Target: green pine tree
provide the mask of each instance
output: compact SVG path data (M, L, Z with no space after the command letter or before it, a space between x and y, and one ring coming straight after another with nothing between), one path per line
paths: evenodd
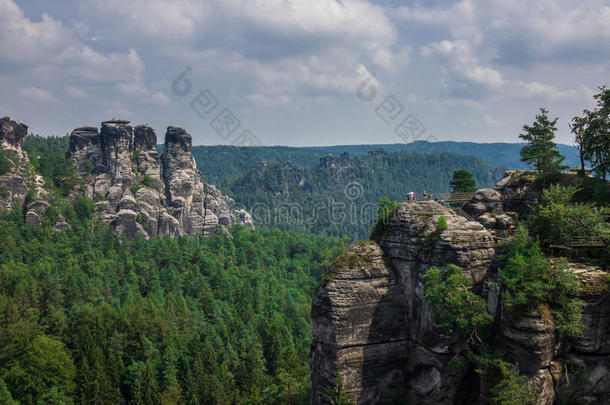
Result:
M450 183L452 188L452 192L472 192L476 191L475 180L470 172L464 169L458 169L453 172L453 177Z
M543 180L545 185L549 176L557 173L564 168L563 162L565 158L558 151L554 141L557 122L558 118L550 120L548 116L548 110L541 108L534 122L531 126L527 125L522 126L524 132L518 136L528 143L521 150L521 160L536 169Z

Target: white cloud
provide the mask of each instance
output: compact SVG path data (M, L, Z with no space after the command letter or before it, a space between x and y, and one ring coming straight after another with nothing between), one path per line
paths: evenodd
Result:
M39 101L49 101L54 99L53 95L50 91L34 86L21 89L20 93L25 97L32 100Z
M108 52L101 51L93 47L94 43L83 38L89 38L87 25L78 22L71 26L67 26L55 16L43 13L38 21L26 15L13 0L0 0L0 62L15 72L12 76L0 73L0 79L5 90L17 95L17 101L28 102L47 102L53 100L59 100L68 104L75 99L87 100L93 110L114 112L130 111L111 103L107 105L105 100L118 99L117 93L134 98L145 96L151 99L152 104L167 105L168 101L161 93L154 92L147 87L144 63L134 48ZM90 98L88 91L96 92L96 98ZM82 88L85 83L88 92Z
M66 48L59 55L58 63L65 65L72 75L88 82L104 83L127 82L142 80L142 76L144 71L144 65L135 49L130 49L125 53L111 53L105 54L96 51L89 46L78 43Z
M273 107L289 105L291 103L291 99L285 95L273 96L269 96L262 94L259 93L255 94L250 94L245 97L253 106L266 107Z
M390 45L396 40L396 31L386 16L382 8L375 5L368 1L358 0L346 0L339 2L335 0L311 0L307 1L285 0L225 0L219 1L224 11L228 14L255 22L270 30L281 31L289 36L300 35L307 35L340 38L347 42L357 41L372 49L379 49Z
M132 0L128 1L118 0L92 0L92 4L100 11L104 13L116 15L128 22L127 28L133 32L141 32L162 41L171 40L179 40L191 37L196 32L198 27L205 23L207 13L205 3L200 1L190 0Z
M540 97L546 98L551 100L555 100L571 96L573 96L577 91L573 90L562 91L550 85L545 84L537 81L527 82L528 83L521 82L522 87L525 95L527 96Z
M113 118L117 118L121 119L130 118L133 116L133 112L124 106L121 102L117 101L112 101L108 102L104 101L103 104L105 113Z
M50 56L58 49L70 41L70 34L60 21L54 19L47 14L42 14L42 22L33 22L24 16L20 8L11 0L0 0L0 48L4 51L0 52L0 61L14 63L22 63L32 61L45 56Z
M125 83L120 83L116 86L121 92L127 95L136 96L142 96L147 94L148 90L142 81L137 77L136 80L131 82Z
M167 106L171 103L168 97L162 92L156 92L152 94L151 94L149 99L151 103L162 107Z
M83 99L88 97L88 96L87 92L76 86L68 85L70 86L66 86L66 91L67 93L70 97Z
M525 0L462 0L445 7L400 6L395 11L396 18L448 28L454 40L465 40L474 45L487 45L486 51L494 51L493 43L508 39L524 47L533 47L536 52L531 56L536 58L550 55L566 46L572 46L578 42L583 44L587 41L603 46L610 37L610 6L605 0L583 0L576 4L571 0L542 0L535 3Z
M127 53L112 53L106 54L98 52L78 39L74 32L52 17L43 13L41 22L34 22L25 16L16 3L11 0L0 0L0 48L4 51L0 52L0 61L17 64L23 69L34 71L47 73L47 77L38 77L42 79L51 77L56 82L57 76L67 72L75 79L81 79L100 82L115 81L119 77L142 73L143 65L135 49L129 49Z
M229 72L255 78L250 84L249 94L261 94L272 98L287 93L289 98L296 92L353 92L356 80L352 67L363 62L388 71L407 64L409 48L397 45L398 32L382 7L365 0L312 0L308 1L284 0L209 0L203 7L200 2L185 0L176 1L156 0L152 3L142 0L127 3L117 0L95 0L93 4L100 10L115 16L128 24L121 24L120 30L137 34L142 41L153 39L159 42L158 50L175 60L179 59L214 72ZM137 91L132 84L122 84L121 91Z
M219 72L237 78L248 90L248 94L258 94L273 98L284 96L289 97L292 101L294 96L307 97L330 96L341 97L347 94L353 95L361 81L360 74L354 67L362 64L359 55L342 49L333 49L325 52L320 52L316 54L285 58L271 62L248 57L238 52L229 52L221 50L212 50L200 55L201 62L194 64L213 77Z
M486 88L496 89L502 87L505 83L502 73L490 67L482 65L476 56L470 44L463 40L453 41L443 40L432 44L423 48L421 53L425 56L440 55L442 58L444 68L456 76L457 80L465 80L474 84L483 86Z
M24 111L16 112L39 121L39 128L60 128L47 122L73 122L75 115L84 121L104 119L102 114L146 120L157 125L196 119L189 108L180 108L182 100L170 92L171 80L188 64L194 92L210 87L221 102L242 113L240 117L259 133L285 133L281 125L295 125L322 133L326 123L336 134L371 133L371 142L379 132L358 109L356 91L364 78L369 76L380 97L388 93L396 94L437 136L476 137L480 127L511 140L540 104L562 117L578 113L592 104L592 90L610 75L610 9L607 0L583 0L577 4L567 0L541 0L534 5L526 0L464 0L436 2L409 1L409 6L395 7L369 0L101 0L20 3L14 0L0 0L0 88L15 98L10 102ZM269 107L283 112L270 121L255 109ZM168 116L162 117L160 106Z
M502 122L499 121L494 118L488 114L484 114L484 122L489 126L498 128L503 126Z

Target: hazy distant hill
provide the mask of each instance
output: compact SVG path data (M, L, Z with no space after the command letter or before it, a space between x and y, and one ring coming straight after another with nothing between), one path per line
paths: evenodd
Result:
M523 169L527 167L520 161L519 152L523 145L518 143L489 143L455 142L451 141L431 143L424 141L419 141L414 143L406 144L339 145L335 146L307 147L266 146L262 147L210 146L194 146L192 152L198 166L209 183L220 185L225 184L228 180L237 178L256 164L262 161L272 161L281 162L290 161L298 165L309 167L317 166L321 157L329 153L338 155L343 152L347 152L352 156L365 155L370 151L376 149L383 149L390 152L401 151L429 153L446 152L461 155L473 155L493 166L500 166L513 169ZM579 164L577 148L567 145L558 145L559 150L566 158L566 164L574 166Z
M340 153L344 151L354 155L366 154L370 150L377 148L381 148L390 151L406 151L426 153L443 152L447 152L462 155L473 155L480 158L490 164L496 166L504 166L516 169L524 169L528 167L520 160L520 150L524 144L520 143L486 143L464 142L445 141L432 143L424 141L416 141L418 142L407 144L354 145L342 145L327 147L321 147L318 149L334 153ZM574 146L559 144L558 149L566 158L566 164L573 166L580 164L578 157L578 150Z

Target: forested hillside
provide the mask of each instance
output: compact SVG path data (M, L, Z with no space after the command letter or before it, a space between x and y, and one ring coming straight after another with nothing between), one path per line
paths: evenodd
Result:
M193 146L191 153L195 159L198 167L204 174L205 181L219 186L225 185L229 181L237 179L257 164L263 161L283 162L288 160L302 166L312 166L318 164L320 158L329 152L304 148L295 148L279 146L267 147L239 147L224 145L216 146Z
M383 149L389 152L404 151L426 153L440 153L444 152L467 156L476 156L492 166L507 167L513 169L526 169L527 167L520 159L520 149L524 147L522 143L484 143L444 141L432 143L425 141L419 141L408 144L398 143L394 144L347 145L311 147L292 147L278 146L244 147L223 145L211 146L194 146L192 152L199 168L205 175L206 181L221 186L238 177L255 165L263 161L273 161L278 162L291 161L298 165L309 167L317 166L320 158L327 154L332 153L338 156L343 152L347 152L352 156L365 155L370 151L377 149ZM578 150L573 146L559 144L558 149L566 158L566 164L570 166L579 165Z
M477 187L487 187L497 183L505 169L487 164L482 159L444 152L432 153L389 152L384 149L376 149L364 155L353 156L344 167L323 167L319 159L325 155L313 148L263 147L241 148L229 146L207 147L197 146L191 149L199 167L206 180L212 184L215 178L221 190L234 198L238 206L245 208L254 216L255 224L259 226L338 237L349 236L355 240L367 238L376 217L376 202L384 196L397 201L404 200L407 191L440 193L449 191L454 169L465 169L473 174ZM62 197L77 183L77 174L67 159L68 137L51 137L27 136L23 148L31 157L32 164ZM359 154L364 150L355 149Z
M312 295L327 267L343 246L339 240L274 231L251 231L241 227L231 229L232 239L223 234L209 239L201 237L161 238L146 242L140 239L121 241L111 230L94 219L86 201L76 199L75 203L53 208L40 228L24 224L20 210L0 216L0 404L45 404L233 404L238 403L307 404L309 392L308 355L311 338L309 323ZM53 217L59 210L73 227L60 233L52 231Z
M316 167L305 167L290 163L263 162L237 180L224 187L229 194L251 212L256 224L275 228L333 236L349 236L356 240L367 238L376 218L376 202L384 196L397 201L403 201L407 192L412 191L420 194L426 191L434 193L448 192L454 169L466 169L473 174L478 187L490 187L502 177L503 169L495 168L476 158L446 153L423 154L403 152L389 152L379 149L364 156L355 156L349 163L343 162L325 166L320 164Z
M365 154L369 151L377 148L381 148L390 151L404 151L426 153L436 153L445 152L468 156L475 156L494 166L504 166L513 169L527 169L527 165L520 160L520 151L524 144L522 143L487 143L442 141L438 142L416 141L417 142L407 144L353 145L341 145L329 147L321 147L326 151L337 154L345 151L353 155L358 155ZM577 147L559 144L557 148L566 158L566 165L575 166L579 164Z

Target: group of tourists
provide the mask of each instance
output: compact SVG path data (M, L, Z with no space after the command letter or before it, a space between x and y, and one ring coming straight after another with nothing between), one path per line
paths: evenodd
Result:
M517 188L513 188L508 186L506 186L504 190L504 194L507 195L515 194L519 195L526 192L528 187L526 186L528 185L524 185L522 186L518 186Z
M417 199L417 195L415 192L411 191L410 190L407 194L407 200L410 201L416 201ZM428 191L424 191L423 194L423 199L424 201L428 201L433 200L433 196L432 194L427 192Z
M440 201L436 199L435 199L432 193L428 193L425 189L422 195L423 197L423 201ZM407 194L407 201L416 201L417 199L417 195L414 191L409 191ZM441 204L445 205L445 201L444 200L440 200Z

